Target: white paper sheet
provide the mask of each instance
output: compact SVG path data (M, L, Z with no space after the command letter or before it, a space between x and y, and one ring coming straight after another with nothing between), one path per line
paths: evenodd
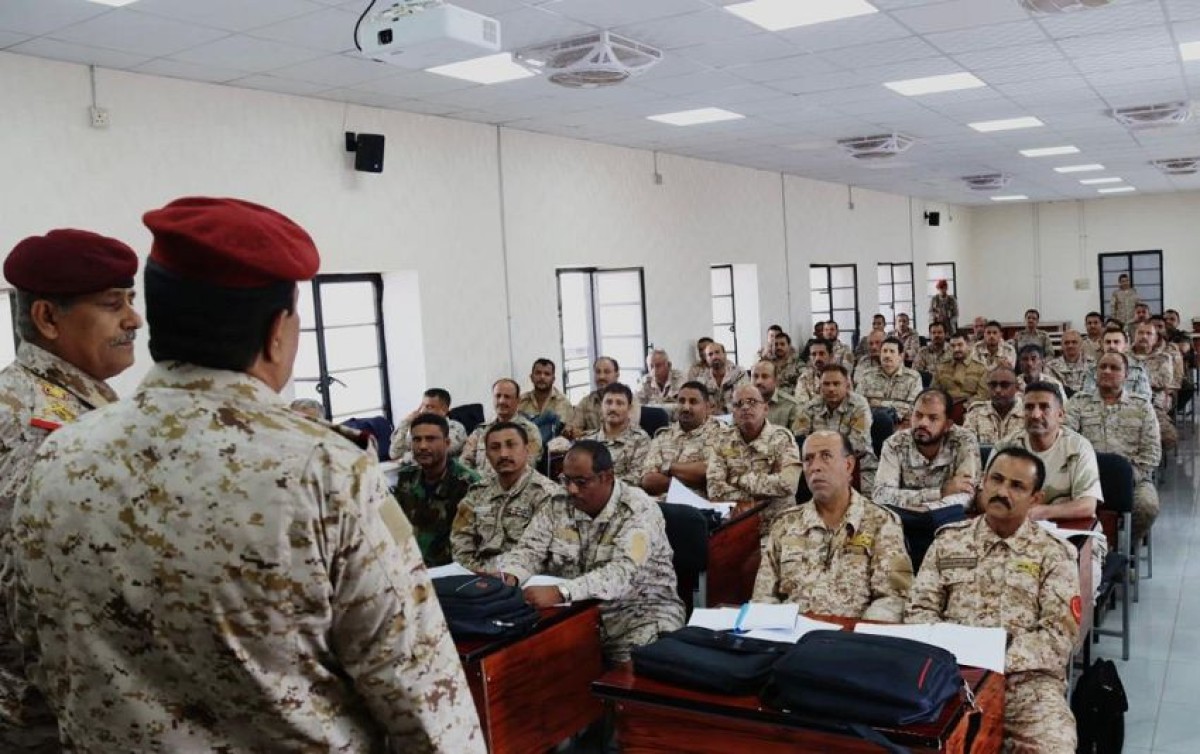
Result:
M687 625L707 628L715 631L732 630L735 624L739 608L698 608L694 609Z
M792 629L760 629L748 631L745 635L748 637L791 644L795 643L807 633L817 630L841 630L841 625L812 620L803 615L799 615Z
M732 502L711 502L696 493L676 478L672 477L664 502L685 505L703 510L718 510L723 518L727 517L736 504Z
M1077 537L1089 537L1100 538L1105 536L1102 530L1097 529L1091 530L1066 529L1058 526L1054 521L1048 520L1041 520L1036 523L1050 533L1061 540L1067 541Z
M558 586L567 582L568 579L546 575L533 575L525 582L524 586Z
M450 576L469 575L474 575L474 573L457 562L453 562L448 564L427 569L431 579Z
M726 607L709 609L699 608L694 610L688 625L702 627L720 631L738 628L742 631L767 630L793 631L799 619L799 606L794 604L747 603L739 608Z
M974 627L948 623L899 625L858 623L854 631L860 633L901 637L940 647L952 653L959 664L983 668L1001 673L1005 673L1006 631L1001 628Z

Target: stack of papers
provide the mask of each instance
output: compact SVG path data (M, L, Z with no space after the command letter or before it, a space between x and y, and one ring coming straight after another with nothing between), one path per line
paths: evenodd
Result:
M440 566L428 568L428 573L431 579L433 579L450 576L475 575L473 572L456 562L454 562Z
M1036 523L1045 530L1061 540L1066 541L1078 537L1089 537L1100 538L1105 536L1102 530L1089 530L1069 529L1061 528L1054 521L1048 520L1040 520Z
M740 634L752 638L793 644L809 631L826 629L839 631L839 625L812 620L799 614L798 604L785 604L748 603L740 608L695 609L687 625L707 628L718 631L738 630Z
M711 502L693 491L676 478L672 477L664 502L668 503L685 505L703 510L718 510L722 518L728 517L732 509L737 505L733 502Z
M903 625L858 623L854 630L859 633L905 638L939 647L952 653L959 664L987 669L1000 673L1005 673L1005 662L1007 635L1003 628L974 627L948 623Z

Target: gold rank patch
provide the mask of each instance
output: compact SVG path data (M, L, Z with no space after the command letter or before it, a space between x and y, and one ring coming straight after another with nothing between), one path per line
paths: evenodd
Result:
M873 545L873 538L870 534L864 533L859 533L846 542L846 549L857 547L869 550Z
M1018 560L1013 562L1013 566L1016 570L1027 573L1036 579L1040 577L1040 573L1041 569L1039 564L1033 561L1027 560Z
M39 384L43 393L50 398L59 401L63 401L68 398L69 392L63 388L46 381L40 381Z
M973 568L977 567L978 558L973 557L948 557L944 558L939 558L938 563L939 568L945 569L952 568Z
M57 400L53 400L47 403L46 408L47 413L66 423L72 422L76 420L77 416L76 412L65 402Z

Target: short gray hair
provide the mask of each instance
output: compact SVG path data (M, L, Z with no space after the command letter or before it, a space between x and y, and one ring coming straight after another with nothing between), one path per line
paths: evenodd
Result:
M37 343L41 338L31 315L31 310L34 303L40 300L44 300L49 302L61 311L66 312L76 303L76 297L70 296L53 296L38 294L14 288L15 313L14 318L14 327L21 342Z
M654 356L659 355L663 356L669 365L671 362L670 357L664 349L660 348L654 348L647 353L646 362L647 366L649 366Z

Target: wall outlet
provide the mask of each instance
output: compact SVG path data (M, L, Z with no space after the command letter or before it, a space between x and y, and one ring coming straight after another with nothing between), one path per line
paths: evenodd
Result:
M1090 279L1086 278L1078 278L1074 280L1074 289L1082 291L1090 289Z
M110 122L109 112L105 108L93 106L89 108L90 124L92 128L101 129L109 128Z

